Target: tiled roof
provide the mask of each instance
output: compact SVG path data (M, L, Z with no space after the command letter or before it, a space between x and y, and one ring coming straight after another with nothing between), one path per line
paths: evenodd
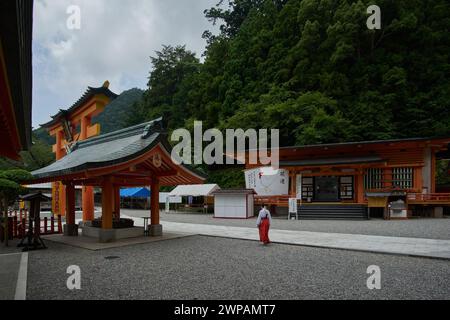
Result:
M105 84L101 87L96 88L92 87L88 87L88 88L82 96L82 97L75 102L70 108L66 109L61 109L56 115L52 116L52 120L45 124L40 125L43 127L50 127L60 122L62 118L71 113L81 106L94 96L102 94L111 99L112 100L118 97L118 95L108 89L109 84L106 81Z
M155 120L114 132L79 142L73 145L70 153L60 160L44 168L31 172L35 179L39 179L53 177L81 172L88 169L97 168L118 164L131 160L141 155L155 147L158 143L162 143L167 149L171 149L166 140L165 134L162 127L162 117Z

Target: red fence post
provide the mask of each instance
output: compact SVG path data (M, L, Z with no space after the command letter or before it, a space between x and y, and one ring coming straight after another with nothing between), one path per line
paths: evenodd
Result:
M26 220L24 217L22 220L22 226L21 230L22 234L22 237L24 237L26 233Z
M63 233L62 228L62 220L61 215L58 215L58 232L59 234Z
M53 234L55 233L55 221L54 216L51 216L50 220L51 224L50 228L52 229L50 231L52 235Z
M48 226L48 218L46 217L44 217L44 232L41 234L45 234L43 235L47 234Z

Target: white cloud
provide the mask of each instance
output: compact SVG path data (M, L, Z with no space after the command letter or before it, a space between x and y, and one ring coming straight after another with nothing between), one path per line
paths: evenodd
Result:
M215 5L218 0L36 0L34 10L33 69L34 84L33 95L33 123L35 127L45 122L61 108L67 108L78 99L88 86L99 86L106 80L111 81L111 90L119 93L132 87L145 88L150 68L150 56L164 44L186 44L188 49L196 52L199 58L203 52L205 43L201 36L204 30L217 30L203 17L203 10ZM69 16L66 11L70 5L78 5L81 10L81 30L69 30L66 23Z

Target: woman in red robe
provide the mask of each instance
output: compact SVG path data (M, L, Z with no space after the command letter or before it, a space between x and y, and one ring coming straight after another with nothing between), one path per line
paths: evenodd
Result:
M269 244L270 242L269 235L269 231L272 220L270 212L266 209L265 205L262 205L262 207L259 213L257 221L257 226L259 230L260 241L265 245Z

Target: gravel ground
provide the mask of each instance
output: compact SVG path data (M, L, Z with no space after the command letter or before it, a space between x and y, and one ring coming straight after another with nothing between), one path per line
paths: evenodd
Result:
M414 219L398 221L391 220L387 221L379 219L374 219L366 221L350 221L328 220L304 220L298 221L278 218L273 220L272 228L276 229L287 230L322 232L355 234L389 236L426 238L431 239L450 239L450 218L438 219ZM254 227L256 219L242 220L216 219L210 214L200 214L172 213L168 214L161 212L161 219L166 221L190 223L223 225L249 227ZM147 211L131 210L122 209L122 214L134 217L141 217L146 215Z
M48 250L30 253L29 262L27 299L218 299L222 300L237 299L450 299L450 265L448 261L305 247L273 244L266 247L252 241L194 236L186 238L98 251L90 251L52 243ZM71 265L79 265L82 273L82 290L69 291L66 287L66 268ZM369 290L365 284L369 275L365 272L369 265L377 265L381 267L382 290ZM113 260L106 260L105 256L118 256Z

